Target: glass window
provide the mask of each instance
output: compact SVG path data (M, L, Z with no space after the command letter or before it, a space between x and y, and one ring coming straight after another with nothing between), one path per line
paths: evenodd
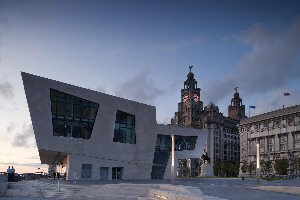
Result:
M294 140L296 141L300 140L300 134L298 133L296 134L294 134Z
M91 179L92 175L92 164L82 164L81 175L81 179Z
M123 168L121 167L113 167L112 170L112 178L113 180L118 179L122 179L122 174Z
M300 143L298 142L294 144L295 148L296 149L300 149Z
M273 152L274 151L274 147L273 144L268 144L268 152Z
M259 145L264 145L264 139L260 139L259 143L261 144Z
M287 148L287 144L280 144L280 151L285 151Z
M260 146L260 153L263 153L264 151L264 146Z
M279 137L280 143L284 143L287 142L287 136L284 135Z
M132 144L136 144L135 122L135 116L125 112L118 110L117 109L115 125L113 142L127 143Z
M88 101L65 93L56 90L50 89L51 104L53 131L53 135L56 136L71 137L75 138L90 139L92 132L99 105L99 104Z

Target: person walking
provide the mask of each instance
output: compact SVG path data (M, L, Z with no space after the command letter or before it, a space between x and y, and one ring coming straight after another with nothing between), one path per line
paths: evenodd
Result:
M8 182L11 182L11 175L12 171L10 167L10 165L7 170L8 180Z
M15 180L15 170L13 166L12 165L11 172L11 182L14 182Z

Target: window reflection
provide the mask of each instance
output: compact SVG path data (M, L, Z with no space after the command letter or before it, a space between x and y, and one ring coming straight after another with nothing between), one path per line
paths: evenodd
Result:
M184 136L176 135L174 136L175 142L175 151L190 150L194 150L195 148L197 137L198 136ZM156 146L156 150L159 151L171 151L171 136L169 135L162 135L158 134L157 137Z
M98 109L99 104L76 97L50 88L51 104L52 117L53 131L53 135L56 136L71 137L75 138L90 139Z
M113 142L127 143L132 144L136 144L135 122L135 116L125 112L118 110L117 111L115 125Z

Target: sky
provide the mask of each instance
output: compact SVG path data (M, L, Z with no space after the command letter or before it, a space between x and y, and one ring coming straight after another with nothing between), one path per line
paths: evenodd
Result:
M235 89L237 86L248 116L249 105L256 106L251 112L251 116L286 107L300 104L300 1L286 0L246 0L242 1L228 0L172 0L156 0L152 1L140 0L90 0L82 1L70 0L56 1L0 0L0 171L6 171L8 165L13 165L19 173L46 170L46 166L40 164L29 111L21 77L21 71L144 103L156 106L157 123L170 123L180 101L180 91L189 71L188 66L194 66L192 70L201 90L201 98L205 106L210 102L214 102L225 116ZM283 92L289 92L291 96L283 96Z

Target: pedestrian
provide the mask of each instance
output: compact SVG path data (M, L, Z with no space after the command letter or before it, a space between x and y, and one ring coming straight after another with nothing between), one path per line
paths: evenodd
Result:
M58 171L57 173L57 179L61 178L60 177L60 173Z
M56 176L56 172L53 172L53 177L55 180Z
M8 182L11 182L11 174L12 172L10 166L9 166L7 170L8 180Z
M11 172L11 182L14 182L15 180L15 170L13 166L12 165Z

